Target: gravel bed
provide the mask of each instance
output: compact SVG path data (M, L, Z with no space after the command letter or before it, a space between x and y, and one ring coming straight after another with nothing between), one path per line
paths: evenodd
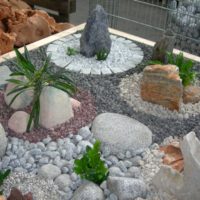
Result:
M193 117L200 114L200 102L195 104L188 103L188 104L181 103L180 111L171 111L167 109L162 106L145 101L143 101L140 95L140 85L142 77L142 73L138 74L136 73L132 75L122 79L119 88L120 86L121 93L121 97L125 99L132 108L137 112L142 112L144 113L153 115L160 118L164 118L183 119L188 119L189 117Z
M31 192L33 196L33 200L62 200L61 196L58 192L57 186L50 180L46 180L34 175L35 174L19 173L12 173L4 183L3 187L4 191L4 193L7 197L9 195L12 188L12 187L16 187L24 194Z
M138 64L135 68L129 70L123 73L114 74L110 75L104 75L100 76L96 75L88 75L72 72L68 72L77 84L79 86L91 92L95 99L95 105L97 109L97 113L107 112L111 112L123 114L133 118L141 122L150 128L154 135L154 142L162 143L163 139L169 136L169 135L181 137L191 131L195 131L196 135L200 138L200 123L199 125L200 118L200 114L193 117L189 117L188 119L183 119L177 118L176 120L157 117L151 114L142 112L136 112L120 95L121 91L119 86L122 79L129 76L133 75L135 73L141 73L146 64L151 58L152 48L146 45L138 43L134 41L142 50L144 53L144 57L142 63ZM36 64L41 65L41 61L46 53L47 46L43 47L31 52L31 56L33 60ZM7 65L12 69L15 67L12 64L8 62L3 63ZM198 64L194 67L196 71L200 72L200 68ZM52 63L52 66L55 71L57 70L57 66Z
M82 127L86 125L90 124L96 115L96 109L94 103L94 99L90 92L81 90L72 98L79 100L81 104L81 107L77 109L74 109L74 116L70 121L57 126L57 127L49 129L45 129L41 127L37 129L34 129L28 133L21 134L11 131L8 127L8 121L9 119L15 111L8 107L5 103L4 99L4 95L2 91L0 91L0 121L9 135L27 140L31 142L36 142L40 141L48 136L48 135L55 140L55 139L60 138L66 137L67 135L71 133L75 133ZM30 113L30 108L28 108L24 110Z
M68 138L59 139L54 141L49 137L44 139L42 142L34 143L30 143L17 138L9 137L9 141L5 156L3 158L0 162L0 170L9 168L15 173L4 183L3 188L7 195L13 186L19 187L24 193L29 192L33 192L34 196L34 200L41 200L45 193L47 195L44 199L56 199L54 195L61 195L62 200L67 200L71 198L74 192L80 185L84 183L73 171L73 167L74 159L79 158L85 151L87 145L91 146L95 141L92 133L90 131L88 126L80 129L77 135L70 134ZM132 153L128 150L124 154L120 153L115 155L106 151L106 149L102 149L102 159L104 159L110 171L110 176L129 177L144 181L147 186L147 200L161 200L155 188L151 184L152 177L156 174L162 162L163 153L159 151L159 145L154 143L150 147L145 149L142 153ZM50 164L54 166L53 171L49 167L47 171L50 174L58 170L57 177L61 174L67 174L64 183L67 184L65 187L58 185L55 178L54 187L52 187L53 180L51 179L48 181L41 180L42 172L39 173L39 177L35 176L40 168L46 164ZM117 199L115 195L108 190L106 184L102 184L102 188L106 199L110 200L114 198Z

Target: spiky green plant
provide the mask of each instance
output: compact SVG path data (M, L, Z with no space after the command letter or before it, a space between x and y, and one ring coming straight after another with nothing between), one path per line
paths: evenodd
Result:
M109 53L104 49L101 50L96 53L96 59L99 61L108 59L107 58Z
M8 82L13 83L16 85L7 95L15 94L11 101L9 105L11 105L19 95L28 90L32 90L33 92L33 100L32 107L29 120L27 126L27 132L29 132L31 126L33 120L34 122L34 127L37 128L39 123L40 103L40 95L42 91L42 89L46 86L50 86L61 90L65 92L70 95L74 94L76 90L76 88L72 80L66 75L66 71L65 68L62 69L55 73L49 70L50 62L50 56L47 57L44 62L43 66L37 69L36 67L31 61L29 53L26 47L24 47L24 55L23 55L16 49L14 49L16 54L17 59L16 66L16 71L12 73L9 75L13 78L7 80ZM20 80L16 77L23 77L21 76L26 77L22 80Z
M105 180L106 180L109 174L108 168L105 167L105 163L102 159L101 161L100 146L101 145L100 141L96 141L92 148L88 146L86 148L86 152L81 159L79 159L75 160L74 172L79 175L82 179L86 179L95 183L99 185Z
M9 170L4 171L0 171L0 188L2 186L4 181L9 175L11 171L12 170L7 169ZM3 191L1 189L0 191L0 195L3 195Z
M193 69L194 64L192 60L184 58L183 53L179 53L178 55L173 55L173 53L172 52L168 52L167 55L167 62L170 64L176 65L179 69L179 74L182 80L182 82L183 86L187 86L194 83L196 76L196 74Z
M69 47L67 49L67 55L69 56L76 55L78 53L76 49Z

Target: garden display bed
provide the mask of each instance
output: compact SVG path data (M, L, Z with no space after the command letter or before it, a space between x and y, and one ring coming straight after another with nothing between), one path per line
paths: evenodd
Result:
M8 145L5 156L0 159L0 169L4 169L11 168L14 172L5 182L4 188L5 194L9 194L11 186L18 186L26 194L32 186L33 198L38 200L51 199L79 199L83 191L89 189L96 186L89 186L80 179L73 171L74 160L82 155L87 145L91 146L98 139L104 140L98 132L103 133L111 130L110 137L119 148L112 151L112 147L106 146L102 146L102 155L110 171L111 178L106 183L104 181L101 186L105 199L136 199L161 200L162 198L169 199L173 197L159 193L152 184L152 180L154 176L159 170L162 163L163 152L159 151L159 145L167 145L171 142L176 142L182 140L185 135L192 131L196 133L197 138L200 138L200 103L183 105L180 111L171 111L160 106L148 102L144 102L140 97L139 86L143 70L147 65L151 58L154 42L150 41L112 29L110 31L114 49L110 54L106 61L98 61L93 58L82 58L81 55L69 56L64 52L69 47L77 48L78 42L85 24L82 24L34 43L27 46L33 63L40 65L43 57L47 54L52 55L51 64L55 72L69 63L68 69L68 73L72 78L81 92L75 96L81 103L82 108L74 113L75 117L70 123L65 123L53 129L35 129L29 133L26 133L21 135L13 133L7 126L8 120L14 111L5 105L3 95L4 91L2 87L0 92L0 121L8 135ZM135 182L130 184L136 189L132 192L135 196L120 196L120 187L118 193L115 193L116 180L112 177L128 178L135 177ZM1 66L8 66L12 72L14 66L10 61L15 59L15 53L11 52L0 57ZM199 73L199 57L184 53L184 56L195 61L195 71ZM133 141L130 145L126 144L122 144L124 138L122 134L125 134L127 140ZM96 195L101 197L101 191L96 187ZM82 183L86 185L77 192L76 190ZM49 178L53 182L46 184L47 180L40 177ZM38 192L40 183L42 183L43 191ZM145 134L144 139L137 134ZM175 55L179 53L179 50L174 50ZM197 75L197 83L199 86L199 78ZM139 144L138 150L133 148ZM137 135L133 138L133 132ZM84 65L83 70L80 64ZM24 52L21 47L20 52ZM119 63L116 58L120 58ZM105 116L100 114L105 112ZM28 175L28 173L33 173L33 175ZM39 173L39 177L34 176ZM43 193L47 192L46 197ZM185 140L189 139L185 136Z

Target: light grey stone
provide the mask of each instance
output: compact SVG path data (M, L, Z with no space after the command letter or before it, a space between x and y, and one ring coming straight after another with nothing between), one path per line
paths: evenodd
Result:
M86 183L80 186L75 192L72 198L72 200L81 200L79 199L84 200L104 200L104 196L103 192L100 187L99 187L95 184L91 182L87 183Z
M48 136L47 138L43 139L43 142L45 145L49 143L52 139Z
M8 142L8 139L7 139L5 131L2 125L1 124L0 122L0 158L2 158L5 154Z
M173 195L179 200L186 200L190 199L195 200L199 200L200 192L200 142L196 136L194 132L191 132L185 136L184 137L182 142L181 143L181 150L183 154L184 162L184 173L182 174L168 166L162 166L160 170L153 179L153 182L156 187L160 190L164 192L166 192Z
M1 166L3 169L7 168L10 162L10 158L8 156L4 156L2 160L2 166Z
M82 136L83 138L84 139L88 139L91 135L92 137L92 133L90 131L88 126L86 126L82 128L78 131L78 135Z
M108 189L116 195L119 199L120 200L133 200L138 197L146 198L147 192L147 188L145 184L142 180L130 178L122 177L109 177L107 183Z
M112 155L108 157L107 160L111 161L113 165L115 165L119 162L117 157Z
M115 194L111 193L109 196L109 200L118 200L118 198Z
M80 39L80 53L87 57L91 57L93 56L100 51L103 50L109 53L110 51L111 46L111 42L110 35L108 29L108 20L107 15L102 6L98 5L96 7L91 13L87 21L87 23Z
M40 164L48 164L49 162L49 158L47 157L42 157L39 161Z
M45 128L51 128L59 124L61 124L67 121L71 118L73 117L73 112L71 102L69 96L64 92L58 89L51 87L44 87L40 96L40 112L39 121L40 125L44 127Z
M127 168L124 162L123 161L119 161L117 164L117 165L121 170L121 171L125 173L126 171L127 173Z
M151 145L152 141L152 133L148 127L141 123L133 119L123 115L112 113L105 113L98 115L94 120L92 126L92 133L94 133L94 137L102 142L102 146L106 145L110 147L112 155L113 154L125 153L128 150L133 149L137 150L145 148Z
M141 170L137 167L133 166L129 168L125 175L126 177L139 178L141 175Z
M3 65L4 66L0 66L0 87L3 85L7 84L7 81L6 80L10 78L11 71L10 70L7 66Z
M119 167L114 166L110 168L109 169L109 175L111 176L115 176L113 177L118 176L123 177L124 175L124 174L120 169Z
M53 142L48 143L47 148L49 151L53 151L57 150L57 143L52 141Z
M54 184L57 184L60 190L64 190L65 188L70 186L71 182L70 176L67 174L62 174L60 175L56 178L54 182L56 183Z
M45 164L47 165L43 165L38 171L38 175L46 179L54 179L60 175L61 174L61 170L56 166L51 164Z
M27 91L26 91L20 94L15 100L10 107L16 110L24 108L30 105L33 99L33 91L31 90ZM4 99L7 105L9 105L11 101L16 94L6 95L17 86L15 85L17 84L12 83L8 83L6 89L5 93L4 94ZM15 77L15 78L20 80L23 81L25 80L25 78L21 76L22 77L17 76L19 77Z

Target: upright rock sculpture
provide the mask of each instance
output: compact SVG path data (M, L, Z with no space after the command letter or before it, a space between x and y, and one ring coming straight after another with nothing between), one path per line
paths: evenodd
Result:
M108 20L107 15L105 11L102 6L98 5L97 5L95 9L92 12L87 21L87 23L80 39L80 53L87 57L91 57L102 50L108 53L110 52L111 44L111 40L110 35L108 29Z
M180 80L178 68L174 65L150 65L152 66L147 66L143 71L143 75L141 83L141 96L144 101L146 101L157 104L161 105L171 110L179 110L183 92L183 88L181 78Z
M168 52L172 52L174 47L175 40L175 36L173 32L171 30L167 30L162 38L157 42L156 43L153 49L152 60L157 60L163 62L161 63L165 63L166 61L166 53Z
M156 175L153 180L154 185L160 190L174 196L179 200L199 200L200 198L200 142L197 138L194 132L190 132L190 133L186 135L181 143L181 149L183 154L184 160L184 170L183 174L182 174L171 168L167 166L162 166L160 170Z

